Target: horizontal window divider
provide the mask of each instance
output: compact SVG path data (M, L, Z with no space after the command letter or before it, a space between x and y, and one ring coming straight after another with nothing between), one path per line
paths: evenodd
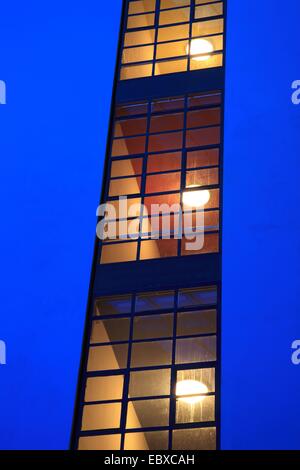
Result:
M183 55L168 57L160 59L154 58L152 60L142 61L137 62L123 63L121 64L121 68L127 67L128 68L140 65L141 66L146 65L150 65L154 63L159 64L167 62L172 62L180 60L189 59L194 59L188 54L184 54L186 55ZM210 56L219 55L217 54L223 53L223 49L219 49L221 50L213 50L215 51L209 53ZM153 76L152 73L149 77ZM159 74L154 77L160 76ZM171 75L174 72L170 72ZM166 75L168 74L164 74L162 75Z
M166 115L168 116L170 115L181 114L185 112L200 110L217 109L221 109L221 103L217 104L213 104L201 105L191 107L189 106L185 106L181 108L175 108L170 110L162 111L157 111L151 112L150 117L162 117ZM145 114L141 115L136 115L122 116L122 118L116 118L114 122L119 123L126 121L147 118L149 114ZM187 99L191 99L200 95L196 95L198 94L192 95L192 94ZM219 96L218 92L214 95L207 95L209 96ZM114 137L114 139L121 138L119 137ZM202 96L206 97L206 95ZM117 158L119 157L114 157Z
M125 314L121 314L92 316L92 321L99 320L118 319L131 318L132 316L135 318L163 315L169 314L172 315L175 313L195 313L199 311L216 310L218 304L206 304L208 305L203 305L188 307L182 307L177 309L173 308L156 310L152 310L141 312L132 312Z
M123 155L116 157L110 157L110 159L114 161L116 159L120 160L129 159L137 157L140 157L156 155L161 155L169 153L184 152L189 152L197 150L203 150L216 149L220 150L221 148L221 144L210 144L212 145L208 145L200 146L199 145L192 147L180 147L176 149L166 150L154 152L145 152L142 154L138 153L138 154ZM129 196L132 198L135 196L131 195ZM216 127L223 127L221 126L213 126Z
M127 46L123 46L123 51L128 49L132 49L142 47L154 46L156 44L157 46L160 45L185 41L192 41L193 39L202 38L210 38L224 35L224 31L220 31L222 32L216 33L204 34L191 37L187 36L179 39L173 39L164 41L160 41L156 43L152 42L153 43L146 43Z
M194 370L215 368L216 370L219 366L218 361L208 361L206 362L191 362L179 364L172 364L171 362L168 364L153 366L146 366L134 367L112 370L105 370L87 371L84 375L85 379L89 378L98 377L104 377L110 375L123 375L129 372L155 371L162 370L171 369L177 371Z
M122 404L122 398L121 398L117 400L108 400L90 401L84 401L83 404L85 406L95 405L110 404Z
M175 26L179 26L188 24L192 23L193 25L199 23L206 22L218 19L224 19L224 14L220 14L220 15L211 16L200 18L190 18L190 20L188 20L180 22L164 24L157 24L153 23L153 25L149 25L138 27L132 28L128 28L126 24L125 27L123 31L124 34L132 32L139 32L143 31L156 29L167 28ZM132 16L136 16L134 15L129 15ZM198 5L196 6L200 6L202 5ZM223 2L218 2L221 3ZM162 10L165 11L167 10Z
M153 343L155 343L163 341L172 341L178 339L193 339L205 337L211 337L215 336L218 332L213 332L211 333L206 333L191 335L187 335L175 336L177 337L170 336L155 338L135 339L132 340L132 344ZM113 346L120 345L125 344L123 345L129 344L129 337L127 340L115 341L108 342L102 343L90 343L89 346L92 347Z
M209 421L207 422L202 422L177 424L165 426L158 426L135 428L131 428L125 429L121 428L107 429L104 430L100 429L98 430L82 431L82 429L79 433L79 437L92 437L108 435L115 434L127 434L148 432L163 431L169 431L189 429L201 429L213 427L216 427L216 421Z
M221 125L221 121L220 123L202 126L192 127L181 128L170 130L158 132L152 132L141 134L132 135L128 136L124 135L123 137L115 137L114 139L115 141L125 139L130 139L138 137L143 137L149 135L149 136L153 136L171 134L182 132L185 130L196 130L209 128L218 127ZM172 152L171 149L170 152Z
M155 396L157 395L152 396L136 397L131 397L127 399L127 402L135 402L152 400L163 399L171 399L171 394L167 394L169 395L161 395Z
M118 428L108 429L102 430L104 429L95 430L91 430L85 431L81 430L79 433L79 438L82 437L92 437L108 435L115 434L121 434L121 426Z

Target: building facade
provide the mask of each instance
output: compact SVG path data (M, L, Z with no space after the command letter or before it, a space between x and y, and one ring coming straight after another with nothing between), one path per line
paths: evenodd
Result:
M73 449L126 450L212 450L220 447L220 403L221 256L224 83L224 2L211 0L124 0L108 142L90 288L72 440Z

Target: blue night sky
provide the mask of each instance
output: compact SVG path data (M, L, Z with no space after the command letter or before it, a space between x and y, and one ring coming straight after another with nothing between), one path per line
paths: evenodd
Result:
M0 79L7 83L7 106L0 106L0 188L2 204L1 244L1 309L0 338L7 343L7 366L0 366L0 449L64 449L68 447L74 402L96 222L95 212L99 196L106 140L122 0L81 2L74 0L43 2L5 2L1 7L0 26ZM299 148L300 107L291 104L291 82L300 78L299 0L290 0L287 9L274 7L274 1L252 2L228 1L224 179L223 315L222 447L228 449L300 449L300 368L291 364L291 342L300 338L300 227L298 219L300 201L299 180L300 169Z

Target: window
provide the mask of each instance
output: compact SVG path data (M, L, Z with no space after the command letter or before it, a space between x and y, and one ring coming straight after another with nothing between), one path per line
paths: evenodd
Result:
M111 150L109 177L106 193L107 215L103 222L105 228L103 232L107 234L101 245L100 263L105 264L212 253L219 252L219 204L221 117L221 92L212 91L184 96L169 97L145 102L129 103L118 106L115 112L114 135ZM126 205L119 206L119 197L127 197ZM184 211L183 224L178 217L181 207ZM180 236L182 228L189 235L188 239ZM203 232L205 232L203 244L201 239ZM199 243L193 243L198 235ZM196 199L200 193L200 203Z
M223 66L223 2L206 0L202 2L196 0L195 5L189 0L183 0L179 2L175 0L159 0L151 2L146 2L131 0L128 4L128 15L125 30L120 77L123 80L196 70Z
M217 286L203 286L198 288L163 291L152 291L126 295L101 297L96 299L90 332L90 342L81 417L81 428L78 447L83 450L106 449L132 450L211 449L216 448L216 396L218 392L216 339L218 334L217 313Z

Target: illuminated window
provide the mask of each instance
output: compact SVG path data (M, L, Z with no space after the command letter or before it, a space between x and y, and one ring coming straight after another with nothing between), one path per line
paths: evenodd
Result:
M223 1L195 1L195 6L191 0L183 0L179 2L175 0L160 0L149 2L131 0L128 4L128 15L126 23L122 57L122 63L120 75L121 80L168 74L223 66Z
M218 90L205 93L196 93L191 95L165 98L151 101L123 104L115 110L114 135L112 144L106 202L113 205L116 215L107 217L106 231L115 233L113 240L108 236L104 240L101 248L100 263L105 264L212 253L219 252L219 174L221 131L221 94ZM118 205L118 199L122 196L129 197L127 204L127 212L121 214ZM185 214L182 225L178 217L180 203ZM182 227L187 237L181 239L180 232ZM158 219L151 219L151 215L158 215ZM203 244L200 236L205 231ZM169 215L165 206L169 204ZM199 243L192 244L194 238L195 243L199 237ZM142 213L141 204L146 208Z
M217 286L201 286L203 287L165 291L143 292L131 295L107 296L96 299L91 328L87 370L81 416L81 432L79 438L79 449L85 450L102 449L141 450L214 449L216 445L216 426L217 414L216 396L218 392L216 336L218 332L217 315ZM105 345L95 346L95 341Z

